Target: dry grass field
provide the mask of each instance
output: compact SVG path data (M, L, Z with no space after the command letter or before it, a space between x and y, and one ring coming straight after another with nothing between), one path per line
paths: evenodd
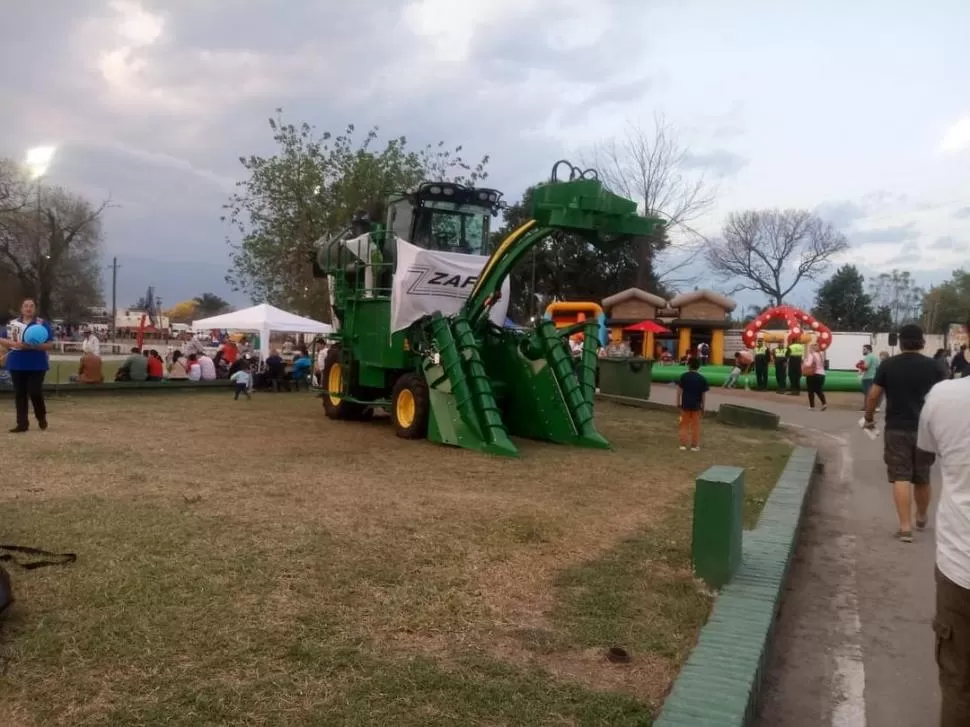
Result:
M674 414L601 404L597 419L616 451L596 452L523 442L521 460L506 460L394 437L386 423L335 423L324 418L319 400L305 394L256 395L252 402L234 402L228 393L53 399L48 430L10 438L0 472L0 541L78 553L74 565L12 572L17 601L0 626L0 693L3 727L69 725L649 725L709 610L710 597L691 577L689 559L692 479L711 463L747 466L747 518L752 524L791 447L780 435L705 424L703 452L677 451ZM631 664L607 663L603 651L614 644L630 650Z

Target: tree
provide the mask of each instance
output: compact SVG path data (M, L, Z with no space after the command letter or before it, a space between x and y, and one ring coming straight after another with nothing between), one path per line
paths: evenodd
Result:
M904 324L920 321L922 313L922 305L925 293L915 282L908 271L894 270L889 273L882 273L871 282L869 292L875 306L887 311L891 327L894 331Z
M178 323L189 323L196 318L203 317L196 314L200 304L194 299L178 302L171 308L165 311L165 315L173 322Z
M610 190L637 202L641 213L664 219L667 224L651 236L638 239L634 248L638 273L634 285L649 291L655 291L661 281L673 286L689 284L694 281L684 277L685 268L697 257L703 238L692 225L714 206L717 191L700 175L689 173L689 150L679 142L674 127L661 115L655 115L652 129L631 125L621 140L612 139L595 146L584 165L596 169L601 179ZM664 269L657 271L658 260L668 249L681 252L680 258Z
M108 203L95 206L87 200L62 188L31 183L17 166L8 160L0 160L0 277L17 284L18 297L35 297L39 310L48 317L61 316L71 320L79 320L87 308L101 303L100 278L102 239L101 217Z
M825 282L820 286L812 312L815 317L827 325L834 331L860 331L873 332L886 329L873 327L878 321L871 297L865 292L864 277L855 266L846 264L842 266Z
M446 148L443 141L414 151L403 136L391 138L378 149L378 128L373 128L358 141L353 124L342 134L320 133L307 123L296 125L284 122L279 108L269 123L278 150L272 156L239 157L249 177L238 184L239 189L225 206L224 219L240 237L237 243L230 240L232 266L226 280L237 290L248 294L254 302L267 302L323 320L329 320L329 297L325 284L312 278L311 258L317 241L345 229L354 211L365 208L378 220L383 219L383 204L392 193L401 192L422 181L433 180L473 183L486 178L487 155L474 165L466 163L461 155L462 147Z
M959 269L953 272L950 280L930 288L923 297L922 306L922 320L925 331L933 333L944 333L950 324L970 325L970 272Z
M195 315L200 318L205 318L219 315L227 311L230 307L229 303L216 294L210 293L204 293L192 301L195 305Z
M751 210L730 214L722 231L722 239L710 241L706 247L706 260L715 275L723 281L736 283L734 291L749 290L764 293L773 305L779 305L802 281L815 280L827 269L834 258L849 248L844 234L808 211L790 209L786 210Z

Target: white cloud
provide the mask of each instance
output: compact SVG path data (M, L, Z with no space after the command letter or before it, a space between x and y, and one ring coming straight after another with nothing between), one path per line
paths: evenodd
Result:
M970 116L965 116L960 119L950 127L944 135L939 147L939 150L943 152L958 152L970 147Z

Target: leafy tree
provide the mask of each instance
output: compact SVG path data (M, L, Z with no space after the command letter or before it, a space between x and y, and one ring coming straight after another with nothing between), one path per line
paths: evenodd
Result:
M345 228L355 210L366 209L377 219L382 219L384 202L392 193L403 191L424 180L472 183L486 178L487 155L474 165L464 162L461 145L449 150L443 142L414 150L403 136L391 138L380 146L378 128L372 128L359 139L352 124L341 134L321 133L307 123L297 125L283 121L281 108L268 122L278 149L272 156L239 157L247 176L225 206L224 220L231 225L239 241L230 241L232 266L226 280L237 290L247 293L254 302L267 302L323 320L330 320L328 293L324 283L313 278L310 261L316 242Z
M206 292L197 297L191 302L195 304L194 315L199 318L205 318L222 314L226 312L230 307L229 303L216 294Z
M950 280L929 289L922 298L922 313L923 325L928 332L939 333L945 332L950 324L970 325L970 273L960 268L953 272Z
M864 286L864 277L855 266L846 264L840 267L831 278L821 285L818 291L813 311L814 316L835 331L862 331L873 332L888 329L884 327L876 327L880 321L872 304L871 296L866 293Z
M178 323L189 323L196 318L203 317L196 314L200 304L194 299L190 299L177 303L169 309L165 311L165 315L173 322Z
M757 291L767 295L772 305L781 305L785 299L803 280L816 280L827 269L834 258L848 249L848 243L844 235L815 215L806 211L790 209L786 210L750 210L729 215L720 240L709 241L705 251L708 264L714 273L723 281L737 283L734 292L745 290Z
M95 206L87 200L60 187L31 182L17 164L0 158L0 280L4 281L5 297L34 297L42 315L78 321L87 308L101 303L100 276L102 241L101 217L108 203Z
M875 306L879 309L885 309L892 329L897 329L903 324L920 321L922 313L922 305L925 293L915 282L908 271L894 270L889 273L882 273L871 282L869 292Z

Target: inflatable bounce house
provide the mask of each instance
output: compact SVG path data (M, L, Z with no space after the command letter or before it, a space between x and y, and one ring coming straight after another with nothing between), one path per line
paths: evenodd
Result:
M697 290L679 294L668 301L658 295L636 288L629 288L602 300L612 341L617 341L629 336L634 350L642 351L643 357L658 360L682 360L697 348L701 342L710 346L710 362L720 364L724 358L725 332L732 327L731 314L737 305L732 299L710 290ZM665 334L647 330L639 334L630 332L639 324L647 321L654 321L664 328Z
M599 304L592 302L555 302L547 306L543 319L554 321L556 328L565 328L589 320L595 320L598 324L598 339L601 346L605 346L608 341L608 331L605 313ZM577 333L574 337L581 341L583 334Z

